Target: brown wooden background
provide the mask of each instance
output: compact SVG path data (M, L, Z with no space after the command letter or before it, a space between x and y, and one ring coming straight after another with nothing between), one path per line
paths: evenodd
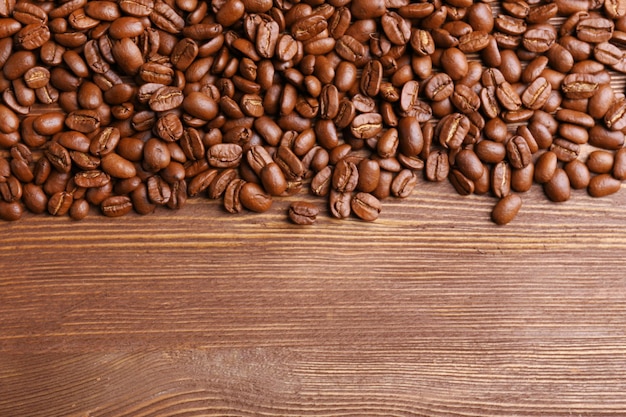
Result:
M371 224L352 219L344 221L330 219L325 208L315 227L298 227L284 220L289 199L278 200L267 214L226 215L216 204L195 198L180 213L162 209L152 215L107 219L95 214L81 222L35 215L0 227L0 416L452 416L626 416L626 193L594 200L581 191L565 204L548 203L537 186L525 197L521 213L509 226L497 227L489 221L492 197L457 197L449 185L422 184L408 200L386 200L380 220Z

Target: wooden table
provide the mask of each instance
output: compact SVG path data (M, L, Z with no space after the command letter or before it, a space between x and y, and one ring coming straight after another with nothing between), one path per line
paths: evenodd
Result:
M325 208L316 225L301 228L286 222L285 211L290 199L279 199L267 214L227 215L217 204L195 198L179 213L164 209L148 216L107 219L95 214L82 221L31 215L16 223L2 223L0 237L0 416L452 416L614 416L626 414L626 193L596 200L579 191L565 204L548 203L538 185L525 195L520 216L503 228L488 221L494 199L487 196L457 197L449 184L422 184L408 200L386 199L380 219L376 223L330 219Z

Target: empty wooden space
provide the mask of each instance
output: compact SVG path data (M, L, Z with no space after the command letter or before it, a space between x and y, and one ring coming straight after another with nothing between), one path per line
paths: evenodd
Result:
M216 203L194 198L182 211L159 210L151 215L108 219L94 213L84 221L30 215L15 223L2 223L0 237L0 416L499 416L617 416L626 414L626 194L622 193L596 200L576 191L568 203L548 203L537 185L525 196L522 211L512 223L501 228L488 221L493 199L485 196L459 197L449 185L421 184L408 200L384 200L381 218L375 223L330 219L325 206L316 226L300 227L287 222L285 213L289 201L301 197L323 205L323 201L305 195L276 201L268 213L228 215Z

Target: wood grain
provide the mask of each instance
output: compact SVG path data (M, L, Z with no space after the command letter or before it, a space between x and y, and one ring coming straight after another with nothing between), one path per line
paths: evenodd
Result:
M386 199L380 219L374 223L331 220L325 208L316 225L302 228L286 222L286 206L296 197L323 202L305 195L278 200L267 214L227 215L213 202L197 198L179 213L161 209L152 215L109 219L93 214L83 222L35 215L3 226L0 243L0 416L449 416L617 416L626 413L626 259L626 197L623 192L609 198L593 199L578 191L566 204L547 203L538 186L524 196L523 210L511 224L500 228L489 222L492 197L457 197L449 185L422 183L408 200Z

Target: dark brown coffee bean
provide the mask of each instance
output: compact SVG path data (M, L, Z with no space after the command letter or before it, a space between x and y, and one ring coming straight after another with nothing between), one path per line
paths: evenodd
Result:
M469 87L465 85L461 84L457 84L450 98L455 107L462 113L466 114L477 111L480 107L481 103L480 97Z
M615 153L613 171L613 176L619 180L622 181L626 179L626 151L623 147Z
M455 155L454 160L455 165L461 172L465 176L472 181L477 181L483 174L484 167L482 163L476 154L472 150L468 149L462 149Z
M256 212L264 212L270 209L272 202L272 198L259 184L248 182L241 187L239 197L242 205L247 209Z
M532 163L521 169L511 169L511 189L517 192L525 192L530 190L533 184L534 176L534 170L535 166Z
M296 224L301 225L310 225L315 223L317 215L319 214L319 209L313 204L308 202L302 201L297 201L290 204L288 211L288 216L291 221Z
M529 27L522 37L522 44L526 50L536 53L542 53L548 51L556 41L556 30L552 27L546 24L537 24Z
M558 162L557 156L553 151L549 151L542 154L537 160L535 164L535 169L534 178L537 183L542 184L548 182L554 175L558 166L557 164Z
M23 214L23 209L21 204L17 202L7 202L0 200L0 219L7 221L16 221L20 219Z
M604 122L608 128L615 131L619 130L620 131L626 128L626 99L620 98L615 100L608 109L604 117Z
M508 110L513 111L519 110L522 104L522 100L515 90L513 88L510 83L505 81L499 84L496 88L496 95L500 103L504 108Z
M334 189L340 192L349 192L354 191L358 183L359 172L354 162L348 161L344 159L340 161L335 167L332 178L332 185Z
M459 195L467 196L473 193L475 188L474 182L465 176L462 172L457 169L451 169L450 173L448 178L450 182Z
M519 169L523 168L531 162L532 158L532 154L525 139L523 137L516 135L511 138L506 144L507 154L508 159L512 167Z
M564 169L570 181L571 187L575 189L584 189L589 185L591 177L589 170L585 164L579 160L574 160L564 165Z
M271 195L280 195L287 190L288 183L283 172L275 162L271 162L263 167L260 172L259 176L264 189Z
M427 30L421 29L414 29L410 39L410 43L415 53L420 56L427 56L432 55L435 49L435 44L431 34Z
M450 97L454 89L454 85L453 81L448 74L444 73L438 73L431 78L427 81L424 87L424 93L427 98L434 101L440 101Z
M207 158L211 166L218 168L229 168L237 166L241 160L243 152L242 147L236 144L230 143L226 143L222 144L217 144L210 147L207 152Z
M459 50L465 53L475 53L483 50L489 46L490 40L489 32L481 30L476 30L471 32L460 37L458 47Z
M116 178L125 179L134 177L137 173L134 164L130 161L122 157L115 153L110 153L102 157L101 163L101 167L103 171L111 176Z
M444 148L455 149L460 147L469 131L470 125L469 119L464 115L460 113L456 113L443 117L439 122L437 126L439 142Z
M40 185L36 185L32 183L28 183L23 186L22 200L27 209L31 212L37 214L43 213L47 210L48 198L43 189Z
M350 201L350 206L355 215L361 219L367 221L373 221L377 219L382 209L382 204L378 199L371 194L367 193L359 192L352 197Z
M608 19L600 17L590 17L582 20L576 25L576 34L577 38L585 42L596 43L606 42L610 40L614 29L614 23Z
M243 206L241 200L241 193L242 189L246 183L244 180L237 178L231 181L227 186L224 192L224 196L223 205L226 211L234 214L243 211Z
M378 113L364 113L355 117L350 125L350 131L353 136L360 139L369 139L374 137L380 133L383 129L382 116Z
M580 152L580 147L579 145L564 139L556 138L550 148L556 155L558 160L565 162L569 162L577 158Z
M594 173L601 174L609 173L612 171L614 162L614 153L604 150L594 150L587 156L586 164L589 170Z
M0 196L4 201L9 202L13 202L18 201L22 198L23 192L23 188L21 183L16 177L12 176L8 176L4 182L0 182Z
M552 90L551 86L544 77L537 77L525 90L521 97L522 103L528 108L536 110L544 106L548 99Z
M496 142L492 140L485 139L479 142L475 145L474 150L479 159L485 163L497 163L503 160L506 156L506 149L505 145L501 142Z
M391 184L391 194L396 197L403 198L409 197L417 185L418 179L414 171L407 169L402 169L395 177Z
M502 198L510 194L511 184L511 169L509 165L506 161L501 161L493 166L491 170L491 189L493 194L498 198Z
M621 187L621 181L615 178L609 174L600 174L591 178L587 189L590 196L595 197L602 197L613 194L619 191Z
M45 152L46 157L50 162L54 168L61 172L69 172L72 166L72 162L68 151L62 146L56 142L50 142Z
M91 170L89 171L81 171L75 174L73 178L76 185L80 187L89 188L101 187L109 183L111 179L109 175L103 171L97 170Z
M57 216L61 216L67 214L73 202L73 198L71 194L64 191L58 191L51 196L48 202L48 212L52 215Z
M517 215L522 205L522 199L516 194L510 194L500 199L493 209L491 214L491 218L495 223L499 225L503 225L507 224L513 220Z
M558 202L562 202L566 201L570 198L571 192L569 178L564 170L558 167L550 180L543 185L544 191L547 196L551 201Z

